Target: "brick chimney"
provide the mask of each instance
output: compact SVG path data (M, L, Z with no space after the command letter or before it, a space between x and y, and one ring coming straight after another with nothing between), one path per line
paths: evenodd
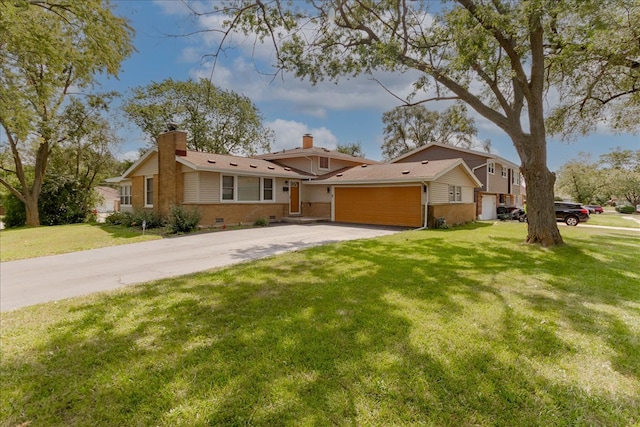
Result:
M303 135L303 141L302 148L305 149L313 148L313 136L310 134L307 134Z
M170 130L159 135L157 139L158 149L158 180L157 184L158 200L154 202L154 207L160 214L165 215L168 213L171 206L179 202L178 197L179 168L176 162L175 156L186 156L186 148L187 132L176 130Z

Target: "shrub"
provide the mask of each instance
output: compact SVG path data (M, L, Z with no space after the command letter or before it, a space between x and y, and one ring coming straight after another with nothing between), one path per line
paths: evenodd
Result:
M130 227L133 221L131 213L127 212L115 212L108 215L105 219L105 223L112 225L122 225L126 227Z
M254 225L254 226L258 226L265 227L269 225L269 220L266 218L259 218L255 220Z
M616 206L615 210L620 213L625 214L632 214L636 211L635 210L633 206Z
M38 206L40 217L40 223L43 225L57 225L78 223L87 221L89 219L97 200L97 193L90 190L88 191L81 181L72 176L52 175L48 176L44 183L39 198Z
M24 226L26 223L26 209L24 203L20 200L13 194L8 194L10 195L5 196L4 201L5 215L3 221L4 225L8 228L12 228Z
M158 228L165 226L165 221L163 217L155 211L147 210L141 210L139 211L135 211L132 215L132 220L130 226L134 226L142 228L143 223L145 223L147 229Z
M200 221L201 215L197 209L188 209L180 205L173 205L170 210L169 216L167 221L167 225L171 233L188 233L195 229Z

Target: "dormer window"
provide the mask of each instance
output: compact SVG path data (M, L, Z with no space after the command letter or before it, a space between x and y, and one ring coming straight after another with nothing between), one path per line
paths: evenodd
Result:
M329 168L329 158L327 157L321 156L323 157L319 157L319 169L323 169L328 170Z

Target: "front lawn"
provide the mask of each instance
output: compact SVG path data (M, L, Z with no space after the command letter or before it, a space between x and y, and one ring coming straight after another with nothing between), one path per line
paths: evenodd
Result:
M162 238L157 235L148 234L143 235L142 231L137 229L101 224L88 224L78 224L55 226L44 226L31 228L25 227L13 229L7 229L0 231L0 261L7 261L72 252L157 239Z
M616 212L609 213L608 211L603 214L590 214L590 218L587 224L594 225L612 226L630 228L640 228L640 224L635 220L640 220L640 216L636 215L623 215Z
M381 238L328 245L227 268L19 310L2 314L0 404L3 426L113 425L208 426L242 425L515 426L631 426L640 422L640 251L640 233L566 226L561 232L569 245L552 249L523 245L526 223L495 222L445 230L409 231Z

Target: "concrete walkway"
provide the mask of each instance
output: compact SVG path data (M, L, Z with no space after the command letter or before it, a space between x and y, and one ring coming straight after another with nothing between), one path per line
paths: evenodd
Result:
M269 227L227 231L164 239L66 254L0 263L0 312L39 303L58 300L116 288L128 285L197 272L270 256L313 246L342 241L382 236L399 232L400 228L337 225L333 224L311 224L307 225L274 225Z

